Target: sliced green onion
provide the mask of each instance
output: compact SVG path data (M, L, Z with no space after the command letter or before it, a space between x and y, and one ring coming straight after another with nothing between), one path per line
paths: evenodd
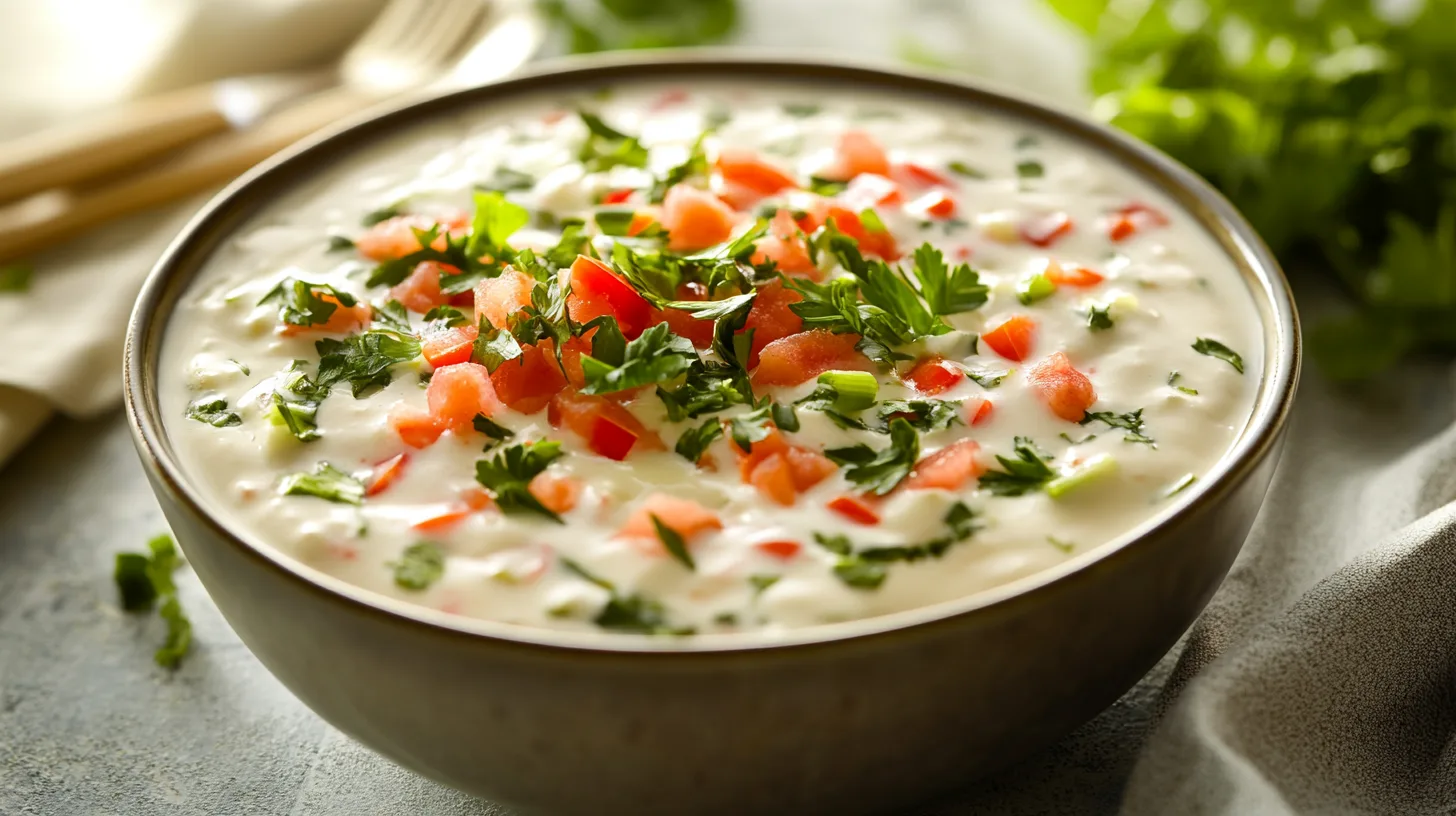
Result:
M1024 305L1030 305L1051 296L1056 290L1056 286L1045 274L1039 273L1031 277L1023 280L1018 284L1017 293L1019 301Z
M841 411L862 411L875 404L877 396L878 384L876 377L871 372L835 370L826 372L819 376L817 382L834 390L836 394L834 407Z
M1118 465L1114 457L1103 454L1092 458L1062 475L1046 483L1045 492L1053 498L1060 498L1069 492L1078 488L1105 478L1117 472Z

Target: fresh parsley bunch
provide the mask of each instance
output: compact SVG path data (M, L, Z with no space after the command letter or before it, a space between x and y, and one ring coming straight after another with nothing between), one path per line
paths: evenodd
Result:
M1354 316L1314 327L1310 346L1327 373L1342 380L1366 377L1415 351L1456 352L1456 23L1456 0L1423 0L1399 18L1377 11L1372 0L1325 0L1308 4L1259 0L1203 0L1198 4L1097 0L1047 0L1054 9L1092 36L1095 59L1092 81L1100 117L1160 147L1214 183L1240 208L1286 265L1329 267L1363 305Z

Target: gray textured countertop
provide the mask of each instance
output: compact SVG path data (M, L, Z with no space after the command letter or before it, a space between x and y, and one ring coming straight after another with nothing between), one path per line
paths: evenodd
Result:
M0 472L0 813L5 816L119 814L230 816L248 814L367 816L377 814L504 816L508 811L441 787L377 757L321 721L275 681L233 634L190 572L179 572L181 598L195 625L194 649L177 673L160 669L150 659L165 630L156 616L121 613L110 574L115 551L141 548L148 537L165 529L120 414L90 422L58 421ZM1172 663L1165 659L1148 679L1102 716L1066 740L993 779L979 781L950 803L906 808L906 814L951 816L974 813L1082 814L1114 811L1146 725L1157 707L1156 689Z

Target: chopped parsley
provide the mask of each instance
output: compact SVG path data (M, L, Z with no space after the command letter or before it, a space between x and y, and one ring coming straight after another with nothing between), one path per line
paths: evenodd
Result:
M371 227L388 220L401 216L404 212L404 201L397 201L369 211L361 217L361 227Z
M335 252L353 250L356 246L355 242L348 237L340 234L330 234L328 238L327 250L330 252Z
M1156 447L1156 442L1144 433L1143 408L1138 410L1120 414L1108 411L1096 412L1087 412L1079 424L1086 425L1095 421L1100 422L1112 428L1117 428L1125 430L1124 441L1146 444Z
M1017 162L1016 167L1016 172L1018 177L1024 180L1042 178L1045 174L1045 170L1044 166L1040 161L1032 159L1024 159Z
M930 558L940 558L953 546L970 538L976 530L974 511L962 502L955 502L948 510L943 520L948 530L945 534L921 543L906 545L874 546L856 549L848 536L814 533L814 539L820 546L839 557L833 568L834 574L847 585L860 589L877 589L887 577L889 564L895 562L914 562Z
M228 410L227 400L223 396L214 395L201 397L190 402L186 408L186 417L220 428L234 426L242 424L242 419L240 415Z
M316 341L315 347L321 358L314 382L324 395L337 383L349 382L354 398L363 398L387 386L392 380L391 368L395 365L413 360L420 355L421 347L417 338L390 330L374 329L341 339L325 338Z
M698 136L691 148L688 157L681 163L669 169L661 178L657 179L648 193L648 202L657 204L662 202L668 189L693 178L707 177L709 170L709 165L703 147L708 132L706 131Z
M748 577L748 582L753 588L756 595L761 593L779 581L782 576L770 574L753 574Z
M638 139L615 129L605 123L598 115L578 109L578 116L587 129L589 134L579 150L578 157L588 172L601 172L617 166L624 166L641 168L647 166L648 152Z
M975 179L982 179L986 178L986 174L982 171L960 160L955 160L948 163L948 169L955 174L968 178Z
M512 430L495 422L481 413L472 420L472 426L478 432L497 442L512 438L515 434Z
M1198 353L1225 361L1241 374L1245 372L1242 357L1219 341L1207 338L1198 338L1192 347Z
M381 304L371 304L371 319L375 323L404 334L412 334L413 330L407 310L400 301L392 299Z
M994 495L1003 496L1019 496L1039 489L1058 475L1049 465L1050 457L1039 450L1031 439L1024 437L1015 437L1013 447L1015 458L999 455L995 457L1003 469L999 471L988 471L980 476L979 484Z
M291 474L283 478L279 485L279 494L284 495L313 496L333 502L356 505L360 504L365 494L365 485L352 475L338 469L328 462L319 462L311 472L303 472Z
M524 351L520 342L513 333L493 326L485 316L481 315L479 320L477 336L472 345L471 361L485 367L490 373L494 373L500 366L510 361L522 358Z
M760 407L750 412L742 414L729 420L729 434L734 444L744 453L751 453L753 444L769 437L774 429L771 414L772 403L766 403Z
M172 574L182 563L173 540L169 535L163 534L148 540L148 553L117 553L113 577L121 596L121 604L124 610L134 612L151 610L160 599L159 615L167 625L167 633L163 644L154 654L155 663L165 668L176 669L190 648L192 627L181 607Z
M818 114L822 111L822 106L814 103L784 103L781 107L785 114L794 118L808 118Z
M890 444L878 452L864 444L841 448L827 449L824 454L834 462L846 468L844 474L846 478L867 492L883 496L890 492L909 475L919 457L919 437L913 426L904 419L896 417L889 422Z
M668 624L665 611L661 603L636 594L624 596L619 593L614 584L589 572L574 560L562 556L560 563L567 569L581 578L605 590L610 594L609 599L594 619L594 623L601 628L613 631L654 635L658 634L681 635L693 634L694 630L689 627L673 627Z
M427 324L437 324L446 328L455 328L470 325L471 321L463 312L453 306L437 306L432 308L424 315L424 319Z
M813 194L825 197L834 197L843 192L849 186L847 181L830 179L818 176L810 176L808 190Z
M279 320L285 323L297 326L312 326L326 323L340 306L353 307L357 302L353 296L330 285L311 283L289 277L282 280L259 300L259 304L274 302L279 303Z
M317 428L316 416L322 399L327 396L328 390L320 388L301 368L302 361L294 361L288 368L276 375L273 397L274 411L269 417L274 423L283 425L298 441L307 442L320 438Z
M1094 304L1089 304L1087 312L1087 326L1090 331L1101 331L1113 328L1115 324L1110 312L1110 306Z
M559 441L541 440L514 445L504 449L491 458L478 460L476 464L476 480L491 492L500 510L507 515L539 515L557 523L564 523L558 515L544 506L529 490L531 480L545 470L550 463L563 455Z
M920 285L920 291L929 308L937 315L947 315L975 310L986 303L989 295L989 287L979 281L978 273L967 264L963 263L951 269L946 263L942 252L925 242L913 254L913 272Z
M1011 372L1010 370L1006 370L997 372L977 371L967 371L967 375L971 380L987 390L993 389L1000 385Z
M709 446L717 440L723 437L723 426L717 419L708 419L699 426L683 432L675 446L675 452L689 461L695 464L701 461Z
M580 359L585 384L580 393L592 395L613 393L643 386L667 382L685 374L693 364L700 360L691 340L673 333L666 322L651 327L621 348L604 349L602 344L594 341L592 355L582 355Z
M497 168L489 180L483 185L485 189L502 192L528 190L534 187L536 180L532 175L503 166Z
M920 399L888 400L881 403L877 410L879 425L870 430L888 431L890 422L895 419L903 419L918 431L929 432L946 429L952 425L962 423L961 412L962 402L957 400Z
M445 557L437 544L427 541L423 541L411 545L402 552L399 561L392 562L394 583L398 586L411 591L423 591L440 579L444 575Z
M1188 387L1179 384L1182 378L1178 371L1171 371L1167 380L1168 385L1185 394L1196 396L1199 392L1195 389Z
M666 524L655 514L648 514L657 536L666 551L690 571L695 571L695 564L681 535L671 527Z

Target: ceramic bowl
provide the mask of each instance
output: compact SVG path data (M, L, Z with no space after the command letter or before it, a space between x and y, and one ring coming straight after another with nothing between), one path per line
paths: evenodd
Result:
M187 228L150 275L130 321L125 364L127 406L138 449L163 510L185 554L227 620L266 667L320 716L379 753L427 777L498 802L541 812L595 814L839 813L876 811L946 793L1058 739L1106 707L1152 667L1194 620L1229 570L1266 492L1295 389L1300 359L1298 321L1285 279L1259 238L1226 201L1188 170L1141 143L1085 120L974 85L905 73L811 62L671 54L572 62L495 84L429 98L340 127L267 162L224 191ZM1242 272L1263 324L1263 376L1252 413L1233 447L1212 472L1162 513L1120 538L1039 574L962 599L884 617L808 629L768 645L747 635L664 643L634 636L572 635L450 617L373 594L318 573L219 520L179 464L158 408L158 362L171 310L211 253L262 207L355 150L423 121L529 94L577 93L595 86L667 79L686 85L702 80L778 81L898 93L1011 115L1048 127L1129 168L1168 195L1209 231Z

